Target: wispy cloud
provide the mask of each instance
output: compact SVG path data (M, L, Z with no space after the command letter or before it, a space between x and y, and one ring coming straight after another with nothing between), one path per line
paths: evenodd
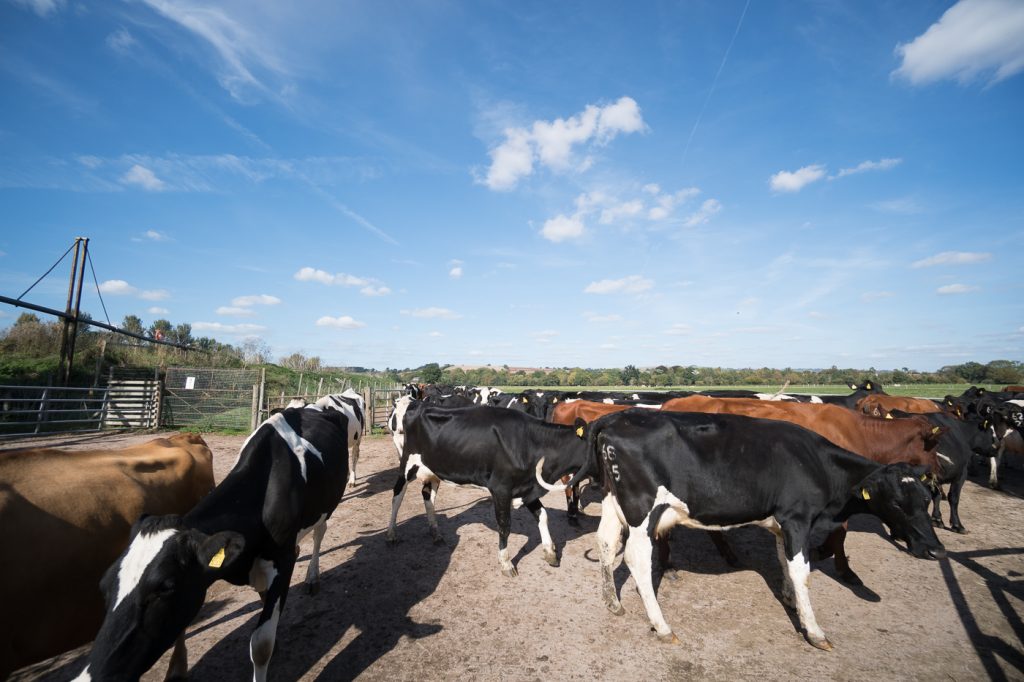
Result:
M571 239L582 237L586 231L582 216L578 214L571 216L567 216L560 214L551 219L546 220L541 231L542 236L552 242L560 242Z
M351 329L364 328L366 324L356 320L351 317L346 315L337 317L325 316L319 318L316 322L316 326L327 327L332 327L346 329Z
M842 168L836 175L829 178L831 180L870 171L885 170L892 168L902 163L902 158L884 158L878 161L865 161L852 168Z
M636 101L625 95L614 103L602 106L588 105L583 112L565 119L559 118L552 121L536 120L530 128L511 127L504 130L504 141L489 152L492 162L483 181L491 190L504 191L514 189L520 180L532 174L536 162L557 172L564 172L573 169L573 148L584 145L606 145L618 135L644 131L646 127ZM592 160L585 159L574 166L578 170L589 168Z
M906 215L914 215L924 213L925 209L917 200L911 197L903 197L890 200L875 202L868 205L872 208L881 212Z
M153 171L139 164L134 164L121 178L121 182L130 185L137 185L148 191L161 191L167 188L166 184L155 175Z
M600 314L593 312L586 312L582 315L588 322L595 323L602 323L617 322L623 319L621 315L617 314Z
M133 237L130 239L134 242L142 242L146 240L158 242L163 242L170 241L170 237L165 234L155 230L148 230L139 236Z
M984 77L990 85L1024 71L1024 4L1016 0L962 0L949 9L921 35L910 42L897 45L895 52L901 59L901 65L893 72L893 76L902 78L914 85L923 85L947 78L966 84Z
M771 176L769 183L771 190L778 192L798 192L804 187L825 177L826 173L825 165L813 164L794 171L781 171Z
M944 265L968 265L986 262L991 260L993 254L985 252L967 252L947 251L913 262L911 268L920 268Z
M255 311L250 308L235 306L220 306L215 311L218 315L242 317L251 317L255 315Z
M950 295L970 293L981 290L976 286L957 283L939 287L935 292L941 295Z
M411 309L401 310L401 314L419 318L434 319L458 319L463 316L447 308L435 307L430 307L419 309Z
M299 281L312 281L327 285L350 287L360 287L360 293L367 296L381 296L389 294L391 290L374 279L359 277L343 273L332 274L325 271L306 266L295 273L294 278Z
M164 289L150 290L141 290L125 281L116 279L114 280L106 280L98 285L100 293L116 296L135 296L141 299L153 301L164 300L170 297L170 293Z
M44 18L55 12L64 5L63 0L12 0L14 4L23 6L33 11L40 16Z
M676 323L662 333L666 335L690 335L693 331L691 326L683 323Z
M864 292L860 297L863 302L873 302L893 297L895 295L893 292L885 291L876 291L874 292Z
M463 273L463 262L456 259L449 262L450 269L449 272L449 277L453 279L458 279L462 277Z
M127 29L121 26L118 30L108 35L106 39L107 46L117 53L124 55L129 53L138 44L137 41Z
M155 315L165 315L169 314L169 310L165 308L157 306L152 306L147 309L147 313Z
M689 227L694 227L701 224L707 223L709 219L720 211L722 207L720 202L715 199L709 199L704 201L699 209L684 220L684 226Z
M257 334L266 330L266 327L260 325L244 323L231 325L215 322L196 321L192 323L191 327L193 332L206 332L236 336L243 336Z
M254 305L277 305L281 303L281 299L272 295L262 294L257 295L247 295L234 298L231 302L233 306L250 307Z
M630 294L641 293L650 289L654 286L654 281L639 275L632 275L620 279L614 280L608 279L592 282L586 286L583 293L598 294L608 294L623 293Z

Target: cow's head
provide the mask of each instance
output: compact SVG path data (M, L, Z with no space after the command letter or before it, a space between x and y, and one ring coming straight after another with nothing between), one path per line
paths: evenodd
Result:
M139 679L175 641L199 612L210 584L232 569L244 549L244 538L235 532L223 532L210 535L183 526L178 515L153 517L143 517L133 526L130 544L107 571L100 583L106 602L106 615L89 656L89 664L79 679Z
M851 495L870 513L875 515L888 525L894 538L906 539L909 553L920 558L943 558L947 553L936 535L927 511L933 497L924 482L933 481L926 467L914 467L905 463L895 463L880 467L853 488Z

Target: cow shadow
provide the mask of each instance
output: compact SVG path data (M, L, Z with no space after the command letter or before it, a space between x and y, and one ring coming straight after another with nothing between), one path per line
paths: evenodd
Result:
M437 548L426 534L406 533L406 538L397 550L387 544L380 530L358 536L348 543L324 550L323 555L355 550L350 558L321 574L321 591L315 596L307 596L301 584L292 586L278 626L275 652L270 664L269 677L275 679L298 679L308 674L340 645L342 649L332 656L317 678L326 680L348 680L356 677L396 646L403 637L417 639L438 633L443 627L435 622L416 622L409 615L412 608L434 592L448 567L459 538L447 539L447 548ZM252 613L194 663L190 670L192 679L250 680L249 640L258 620L260 604L254 601L219 620L237 619ZM301 557L295 575L304 575L306 557ZM397 560L396 551L402 552L401 561Z
M398 469L397 465L392 468L375 472L367 476L362 476L356 481L355 486L346 490L343 496L343 500L356 499L367 499L384 492L392 490L397 479Z

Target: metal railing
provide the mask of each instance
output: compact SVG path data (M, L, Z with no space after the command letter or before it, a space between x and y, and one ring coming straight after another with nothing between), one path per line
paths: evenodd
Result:
M119 382L106 387L78 388L32 386L0 386L0 438L55 433L77 433L107 430L149 428L155 427L158 409L159 383L151 380L140 382Z

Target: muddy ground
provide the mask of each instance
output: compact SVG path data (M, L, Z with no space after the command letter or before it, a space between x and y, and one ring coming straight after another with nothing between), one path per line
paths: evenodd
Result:
M676 528L672 544L678 579L663 579L658 590L661 606L682 643L662 644L650 633L642 605L620 556L616 574L626 615L614 616L603 607L594 537L601 511L596 495L589 495L580 530L566 524L564 497L547 495L551 529L562 558L558 569L543 562L536 525L526 509L514 511L510 548L520 576L510 579L499 575L493 508L485 491L442 485L438 495L439 523L446 545L432 544L418 491L410 490L401 509L398 546L388 546L384 540L398 458L390 438L374 436L364 441L356 490L347 493L331 520L323 546L321 593L311 598L301 588L312 542L306 539L280 624L270 680L412 680L687 679L926 679L931 680L1024 679L1024 471L1008 471L1002 492L988 490L983 471L966 483L960 510L969 535L938 531L950 555L943 561L917 560L887 541L874 518L855 517L847 543L849 556L866 586L852 589L837 580L831 560L814 563L809 592L819 623L836 647L831 653L812 648L799 633L796 617L779 602L781 575L771 534L755 527L729 531L728 538L743 565L735 570L725 564L702 532ZM191 678L221 682L252 679L247 644L258 614L258 597L249 589L218 582L188 633ZM69 680L82 669L85 648L15 674L14 679ZM207 435L219 482L233 463L244 437ZM65 438L61 446L80 449L146 440L150 435ZM167 655L143 679L162 680Z

